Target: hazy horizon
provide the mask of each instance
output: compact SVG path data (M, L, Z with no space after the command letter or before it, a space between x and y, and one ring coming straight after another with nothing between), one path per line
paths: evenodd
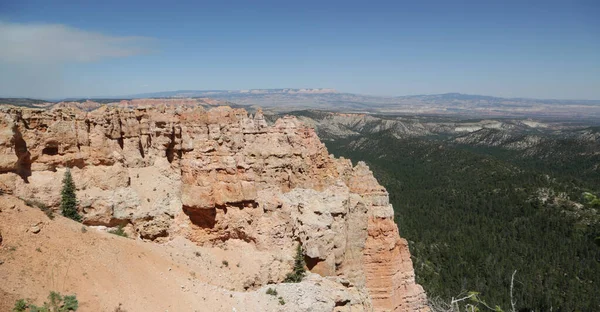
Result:
M267 88L245 89L182 89L174 90L152 91L132 94L110 95L86 96L79 97L77 96L72 96L60 98L39 98L47 100L50 99L54 100L71 99L100 99L104 97L109 98L126 98L129 96L138 96L146 94L151 94L177 92L228 92L264 90L283 90L287 89L291 90L308 89L306 90L325 89L332 89L341 94L353 94L362 96L383 97L403 97L430 96L456 94L471 96L493 97L497 98L512 99L550 100L581 101L600 101L600 98L548 98L526 97L515 96L513 97L507 97L491 94L477 94L457 92L446 92L423 94L373 94L349 92L326 87L312 88L308 87L302 88L282 87L284 88Z
M48 101L53 101L78 100L87 99L92 101L95 99L116 99L139 98L144 95L148 95L148 97L164 97L156 94L179 92L226 92L253 91L262 90L266 91L281 90L297 90L304 89L308 90L327 89L331 89L335 91L330 93L345 94L350 94L369 97L394 98L408 97L431 96L436 96L456 94L468 96L476 96L497 98L504 99L513 99L536 100L550 101L554 100L561 101L581 101L600 102L600 98L596 99L592 98L546 98L524 97L514 96L516 97L507 97L490 94L475 94L456 92L450 92L423 94L404 94L392 95L366 94L347 92L330 88L296 88L287 87L283 88L267 88L245 89L219 89L184 89L174 90L152 91L147 92L130 94L108 95L76 96L52 97L9 96L5 96L0 93L0 98L11 98L32 99ZM205 97L210 98L210 94ZM175 96L178 97L186 97L184 96ZM198 97L194 95L193 97Z

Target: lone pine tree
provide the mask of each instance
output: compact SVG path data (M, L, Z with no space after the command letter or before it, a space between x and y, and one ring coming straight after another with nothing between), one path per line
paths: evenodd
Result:
M66 170L63 180L63 187L61 193L61 208L63 216L79 222L82 218L79 214L77 208L77 201L75 191L75 185L71 174L69 169Z
M296 283L301 282L305 274L305 263L302 251L301 243L297 245L293 271L287 274L286 278L285 278L284 282L289 283Z

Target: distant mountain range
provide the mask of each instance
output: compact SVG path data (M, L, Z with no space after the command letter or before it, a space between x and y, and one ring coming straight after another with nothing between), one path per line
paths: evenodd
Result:
M355 112L397 114L410 114L457 115L479 117L485 116L494 117L537 117L600 118L600 100L561 100L517 98L503 98L499 97L456 93L388 97L336 92L334 89L261 89L259 90L241 90L237 91L225 90L185 90L132 95L131 98L162 97L174 98L197 97L208 97L242 105L257 106L277 111L289 111L308 108L346 112Z
M333 89L298 89L289 88L283 89L221 90L184 90L136 94L119 97L93 97L88 100L105 103L125 99L154 98L210 98L244 106L259 107L279 112L291 111L305 109L317 109L344 112L359 112L381 114L425 115L445 115L471 117L520 117L553 118L600 119L600 100L559 100L545 99L511 98L453 93L426 95L396 96L392 97L365 95L339 92ZM30 101L37 107L42 106L39 100L17 99L0 99L0 103L23 105ZM81 98L69 98L62 101L81 101ZM51 101L40 101L47 102L51 106Z
M259 89L237 90L185 90L171 91L136 94L128 96L134 98L172 97L209 97L236 96L271 95L277 94L282 95L310 95L321 94L319 95L328 94L340 94L334 89L319 88L315 89L301 89L286 88L282 89Z

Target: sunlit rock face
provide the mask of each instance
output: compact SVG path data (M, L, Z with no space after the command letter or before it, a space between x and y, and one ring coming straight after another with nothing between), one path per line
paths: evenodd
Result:
M181 236L203 246L224 246L229 240L239 240L259 251L280 255L282 259L293 259L297 243L301 244L307 266L310 271L335 280L344 294L334 308L340 311L427 311L425 293L415 280L407 242L400 238L386 190L377 182L364 162L354 167L348 159L337 159L330 155L313 130L292 117L284 117L269 126L260 111L251 116L244 110L221 106L206 110L200 107L156 105L148 108L107 106L88 112L69 107L59 107L48 111L3 107L0 111L0 189L26 199L37 199L57 210L59 206L61 182L64 173L69 167L76 183L79 205L85 224L111 227L126 224L126 229L140 239L162 242ZM283 280L291 265L287 263L260 269L242 288L247 289Z

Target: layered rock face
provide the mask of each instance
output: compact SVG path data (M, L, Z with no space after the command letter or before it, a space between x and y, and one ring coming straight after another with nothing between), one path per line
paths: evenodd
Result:
M220 106L207 110L200 107L154 108L105 106L91 112L64 107L47 111L3 107L0 112L0 188L19 197L39 200L54 208L59 206L61 181L66 168L70 168L78 189L77 194L85 224L110 227L127 224L126 230L140 238L160 242L182 236L202 246L226 246L233 241L240 241L256 250L281 255L280 264L268 267L268 274L258 274L233 288L248 289L282 281L290 269L296 245L301 244L308 269L345 286L349 290L336 304L335 310L416 311L427 310L424 290L416 284L407 242L399 237L387 191L379 185L366 165L360 162L355 168L349 160L332 158L313 131L291 117L281 118L270 127L258 111L253 117L244 110Z
M45 104L49 106L51 105L54 109L59 108L63 109L68 108L74 108L86 111L91 111L99 108L105 105L127 108L140 107L145 107L161 105L165 105L181 107L195 107L203 105L206 106L212 106L225 105L229 102L207 98L191 98L169 99L152 99L142 98L144 99L121 100L114 100L116 101L105 104L89 100L78 102L60 102L55 104L51 103ZM39 108L45 108L44 106Z

